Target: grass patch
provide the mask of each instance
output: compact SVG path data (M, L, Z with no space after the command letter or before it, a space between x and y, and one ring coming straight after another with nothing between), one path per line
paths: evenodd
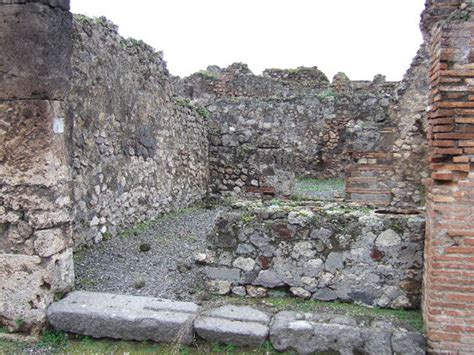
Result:
M297 189L300 191L311 191L322 192L338 190L343 191L345 187L345 179L327 179L305 178L297 178Z
M67 336L65 332L53 330L46 330L43 334L42 338L38 344L39 347L58 347L66 343L67 339Z
M244 355L257 354L266 354L270 355L283 354L295 354L289 352L281 353L274 350L270 342L266 342L262 346L257 348L239 347L232 344L211 344L200 341L191 346L183 345L178 346L167 344L156 343L149 341L140 342L134 341L126 341L107 339L96 339L86 336L67 334L65 341L60 344L54 344L48 343L47 347L48 354L131 354L135 355L142 354L178 355L190 355L219 354L223 355L240 354ZM27 344L18 342L0 340L0 353L10 354L33 353L44 352L45 348L38 345Z

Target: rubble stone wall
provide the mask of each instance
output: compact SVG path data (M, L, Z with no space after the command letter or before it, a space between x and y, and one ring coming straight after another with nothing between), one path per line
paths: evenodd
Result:
M116 234L118 230L156 217L160 214L185 207L203 198L207 192L208 176L208 157L207 124L202 116L192 107L172 98L170 79L162 54L140 41L119 37L117 27L104 18L92 19L76 14L74 24L72 66L72 88L63 109L73 125L72 154L74 201L74 235L76 245L91 244L99 241L105 236Z
M331 83L317 67L286 70L269 69L260 76L252 74L246 65L237 63L223 69L214 66L183 79L174 79L176 94L205 106L209 110L211 190L214 194L224 193L239 194L249 191L287 195L291 192L293 177L338 178L347 176L347 194L349 199L365 204L376 204L401 206L422 204L424 200L423 178L427 178L426 150L424 117L427 104L427 54L424 46L415 58L412 66L402 82L386 82L380 74L371 81L352 81L342 73L337 74Z
M419 308L420 301L423 259L424 219L422 215L402 215L384 214L343 204L321 204L305 206L248 206L223 213L217 221L214 230L208 237L208 251L204 260L207 264L206 273L212 290L219 293L232 292L238 295L263 296L273 289L290 291L294 295L305 299L324 300L337 300L361 303L371 306L394 308Z

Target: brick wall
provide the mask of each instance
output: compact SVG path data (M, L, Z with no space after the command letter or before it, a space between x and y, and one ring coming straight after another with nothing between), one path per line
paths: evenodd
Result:
M454 1L437 1L430 4L424 15L425 25L433 24L435 20L426 16L433 13L438 21L440 14L445 14L448 20L428 28L431 41L430 86L430 107L428 123L428 140L431 147L429 157L432 173L428 183L427 206L427 230L425 246L424 304L424 314L430 351L434 353L472 353L474 344L474 164L474 20L467 6ZM454 11L456 4L461 6L458 10ZM451 13L447 16L446 9L451 9Z

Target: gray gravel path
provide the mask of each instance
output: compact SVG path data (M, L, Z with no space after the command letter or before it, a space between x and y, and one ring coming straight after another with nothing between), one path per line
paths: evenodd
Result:
M204 209L190 209L176 214L163 217L156 223L145 226L140 226L126 236L116 236L97 245L92 248L83 250L75 254L76 290L96 291L158 297L177 300L199 301L206 293L203 272L203 268L194 263L194 255L206 249L206 236L212 229L216 217L221 209L208 210ZM144 244L149 244L150 251L140 251Z

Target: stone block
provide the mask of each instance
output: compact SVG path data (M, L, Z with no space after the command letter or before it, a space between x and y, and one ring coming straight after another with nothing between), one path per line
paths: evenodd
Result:
M65 205L61 199L67 199L68 194L66 181L69 177L68 156L66 144L67 133L54 131L54 123L61 118L63 113L58 102L43 100L0 101L0 125L4 127L0 132L0 175L4 183L3 190L10 186L18 191L5 191L6 195L18 195L18 199L11 204L21 204L24 210L35 210L33 214L45 213L43 211L49 210L59 213ZM35 217L35 222L47 224L46 219L59 219L53 215L39 216ZM52 193L44 193L45 189L58 189L62 187L66 189L56 195ZM0 80L0 90L3 82ZM55 195L59 200L53 199ZM65 183L60 186L59 182ZM0 27L0 38L2 35Z
M40 230L35 232L36 239L34 243L34 247L37 255L44 257L48 257L59 252L64 249L66 245L66 241L63 232L60 228L55 228L53 229Z
M408 331L390 322L380 321L367 322L366 320L337 315L326 314L322 315L284 311L275 315L270 331L270 340L274 348L279 351L295 351L301 354L309 354L323 352L334 352L342 354L349 354L360 353L378 355L390 355L394 352L414 355L426 353L422 333Z
M0 316L6 323L11 330L17 330L37 332L41 329L45 322L46 307L53 301L55 292L63 291L73 286L74 277L72 267L72 250L68 249L62 253L54 256L44 265L40 257L14 254L0 254ZM22 320L24 324L19 324L18 320Z
M208 341L241 346L261 346L267 338L269 330L270 317L265 313L251 307L227 305L217 308L205 313L197 318L194 324L197 334Z
M4 100L19 99L64 99L69 85L69 80L71 73L70 65L72 49L72 15L63 9L44 5L39 2L33 3L29 2L24 4L20 1L8 1L9 5L0 6L0 43L2 43L2 50L0 54L0 62L2 66L0 70L0 99ZM58 0L41 1L40 2L66 8L68 1Z
M51 305L47 311L48 320L55 329L100 338L106 337L110 338L141 341L150 340L158 342L176 342L190 344L193 340L193 320L198 311L198 306L190 302L179 302L157 299L157 298L89 292L72 292L64 299Z

